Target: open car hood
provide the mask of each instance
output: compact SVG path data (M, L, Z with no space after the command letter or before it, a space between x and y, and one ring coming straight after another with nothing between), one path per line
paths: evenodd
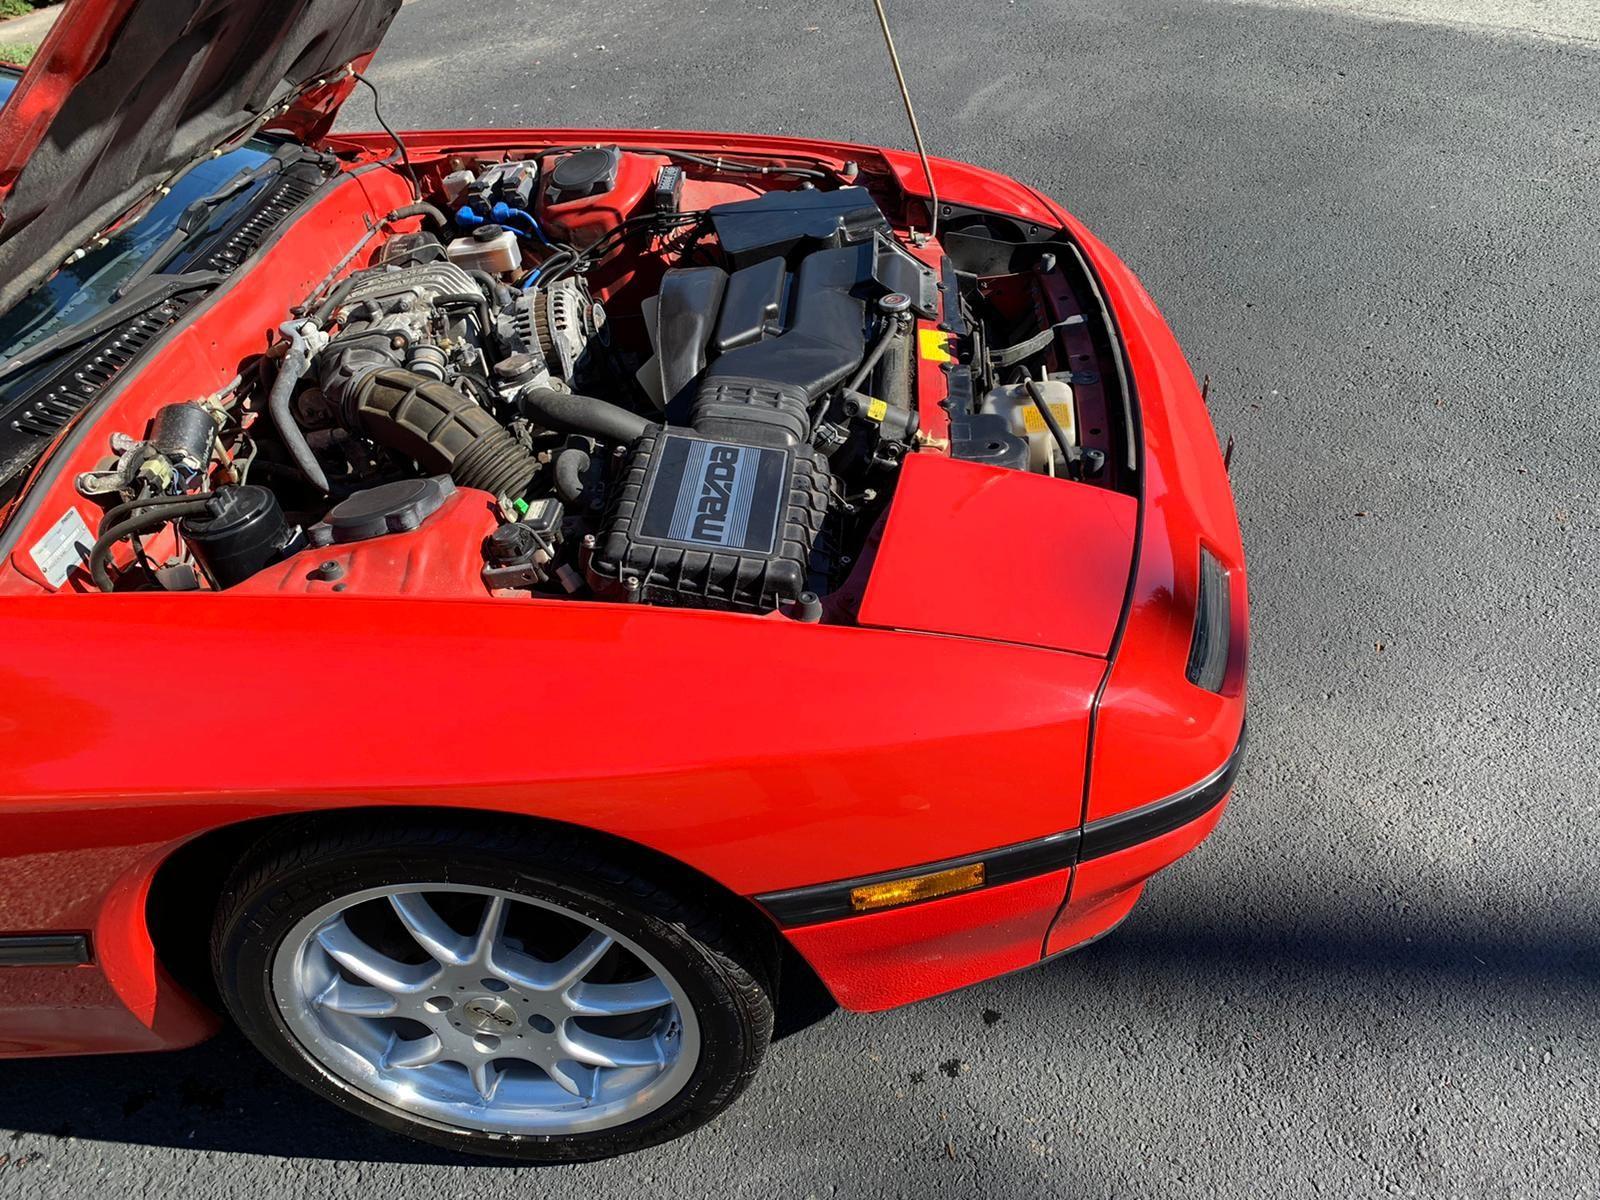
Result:
M363 64L377 47L402 0L71 0L0 113L0 309L6 308L52 272L75 248L111 224L176 172L252 127L282 129L307 137L321 136L354 83L344 67Z

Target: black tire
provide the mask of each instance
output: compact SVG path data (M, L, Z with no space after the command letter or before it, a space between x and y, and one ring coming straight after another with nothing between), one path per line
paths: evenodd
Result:
M738 1097L757 1069L772 1035L775 953L770 937L686 879L574 834L538 828L410 821L387 814L282 832L260 846L240 864L225 886L212 936L212 964L225 1006L252 1043L281 1070L320 1096L379 1126L453 1151L536 1162L582 1162L623 1154L673 1139L709 1121ZM368 888L436 880L442 876L454 883L496 888L559 904L599 920L643 947L671 972L691 1001L702 1032L698 1066L680 1091L659 1108L624 1126L562 1136L493 1134L424 1121L352 1087L308 1054L276 1010L271 983L273 956L297 922L323 905Z

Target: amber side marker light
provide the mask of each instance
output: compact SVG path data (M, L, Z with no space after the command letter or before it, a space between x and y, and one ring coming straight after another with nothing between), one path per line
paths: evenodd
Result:
M985 866L981 862L933 873L855 887L850 892L851 909L856 912L865 912L907 904L983 887L985 880Z

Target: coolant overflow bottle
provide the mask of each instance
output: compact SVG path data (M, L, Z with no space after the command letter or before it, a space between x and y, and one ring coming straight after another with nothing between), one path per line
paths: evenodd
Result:
M999 414L1005 418L1012 432L1029 442L1029 467L1031 471L1044 473L1054 458L1056 474L1066 474L1066 467L1059 448L1025 385L1019 383L995 388L984 396L981 412ZM1035 383L1070 444L1079 445L1074 394L1070 384L1059 378Z

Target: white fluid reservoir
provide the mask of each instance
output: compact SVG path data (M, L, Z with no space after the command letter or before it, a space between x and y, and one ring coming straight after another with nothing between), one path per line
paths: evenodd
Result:
M1029 442L1029 469L1035 472L1065 475L1066 466L1062 453L1025 384L1019 383L997 387L986 394L981 405L981 412L998 414L1005 418L1012 432ZM1070 444L1078 445L1075 401L1071 384L1059 379L1046 379L1035 384Z

